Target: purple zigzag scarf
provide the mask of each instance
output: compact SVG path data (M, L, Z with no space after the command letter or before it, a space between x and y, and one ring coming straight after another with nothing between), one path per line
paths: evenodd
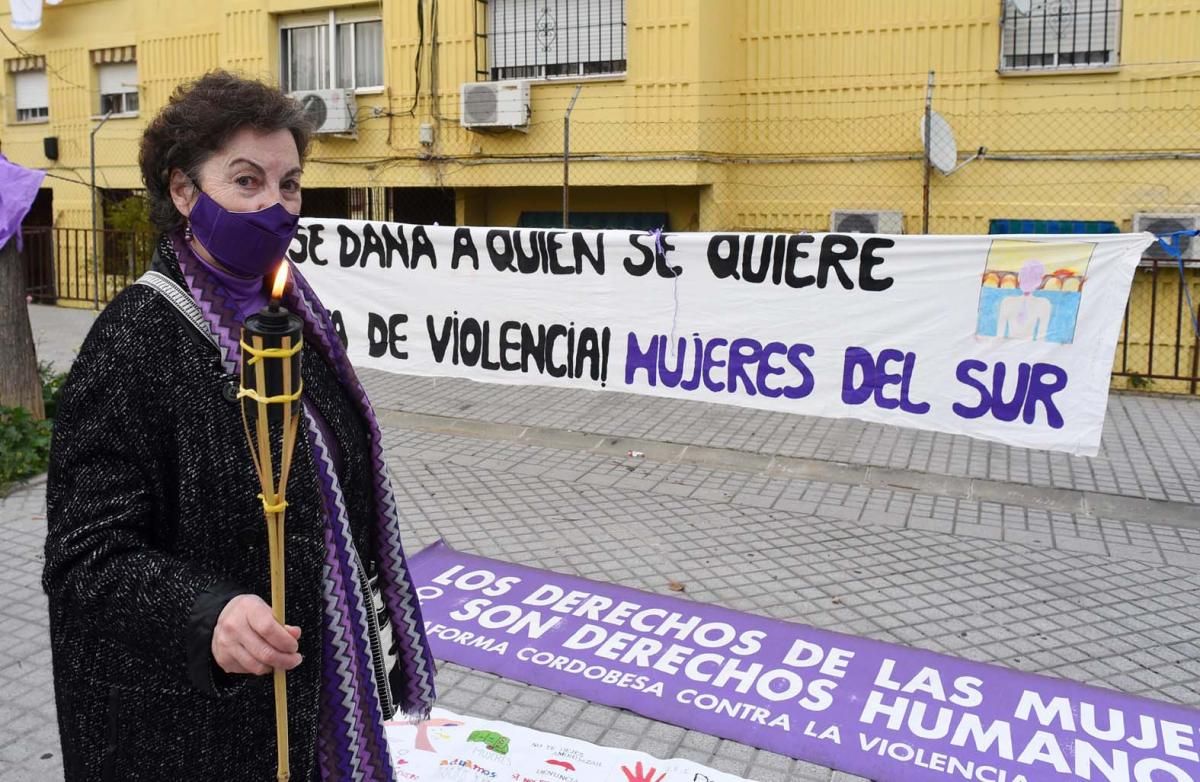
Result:
M363 594L349 520L324 427L304 403L305 421L324 503L324 537L326 552L323 589L325 616L322 638L323 665L318 742L318 760L323 780L394 780L383 729L387 718L371 665L367 625L370 596ZM282 302L304 321L304 336L327 361L368 424L373 471L376 523L373 530L379 553L379 583L397 642L399 662L404 674L401 689L394 694L396 708L409 718L427 719L435 698L432 663L416 593L401 545L398 516L383 457L381 432L372 408L324 309L304 278L291 266L289 272L291 283ZM189 289L216 338L227 372L237 374L240 360L240 317L234 303L179 235L161 240L160 252L176 257Z

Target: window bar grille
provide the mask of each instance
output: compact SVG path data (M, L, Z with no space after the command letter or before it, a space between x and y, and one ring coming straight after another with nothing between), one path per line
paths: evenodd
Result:
M598 64L594 67L598 73L606 70L606 65L601 63L606 54L606 43L607 45L607 54L611 57L611 39L606 42L606 32L605 9L602 4L605 0L595 0L596 6L596 21L598 29L598 34L596 40L597 51L595 56ZM612 17L612 0L608 0L607 8L609 15L607 22L611 23Z
M1086 46L1086 51L1083 58L1083 64L1091 63L1092 58L1094 33L1092 26L1094 21L1095 3L1089 2L1086 12L1087 35ZM1076 55L1074 62L1079 65L1078 49L1079 49L1076 39L1078 34L1079 14L1079 10L1077 7L1076 12L1076 22L1074 26L1072 42Z
M1111 19L1110 12L1110 0L1105 0L1102 23L1103 35L1103 50L1106 64L1111 62L1111 58L1108 54L1110 50L1109 25Z
M1060 4L1057 12L1059 21L1057 35L1057 50L1053 65L1074 64L1078 59L1078 51L1077 42L1080 13L1078 7L1066 12ZM1070 39L1067 34L1069 21Z
M626 70L628 66L627 59L627 29L625 17L625 3L620 4L620 23L619 30L621 38L621 71Z
M1026 50L1026 60L1025 67L1033 67L1032 51L1034 51L1033 34L1033 15L1031 12L1030 17L1030 22L1028 30L1029 34L1029 38ZM1042 22L1041 26L1042 32L1042 47L1041 51L1045 53L1045 32L1048 20L1047 15L1047 9L1044 5L1041 10L1042 16Z
M612 69L611 63L616 59L613 55L613 44L616 37L614 34L614 23L615 15L613 11L613 4L614 0L609 0L608 7L608 54L607 63L603 66L603 70L607 72ZM604 26L601 26L602 34L605 30Z
M546 79L622 72L625 66L626 25L624 0L484 0L477 0L477 19L477 73L492 79Z
M1094 5L1089 1L1086 11L1081 12L1077 5L1072 14L1071 34L1070 41L1071 65L1086 64L1091 61L1092 43L1093 33L1092 29ZM1080 62L1079 31L1078 27L1081 22L1081 15L1087 25L1086 40L1086 48ZM1060 51L1065 38L1060 32Z
M1104 21L1106 61L1110 64L1115 63L1119 42L1116 36L1119 30L1119 10L1115 9L1110 9L1110 1L1106 0L1105 5L1105 9L1106 17ZM1110 37L1109 32L1109 23L1113 21L1112 28L1114 35Z

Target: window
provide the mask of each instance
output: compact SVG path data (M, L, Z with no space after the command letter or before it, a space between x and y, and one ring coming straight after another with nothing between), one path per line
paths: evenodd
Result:
M280 18L281 87L287 92L335 88L367 89L383 87L383 47L382 24L378 7L366 9L343 9Z
M95 67L98 99L97 108L98 115L135 115L139 109L138 77L135 46L92 51L92 59Z
M1001 62L1001 71L1056 70L1115 66L1118 61L1121 0L1003 0Z
M99 114L103 115L108 113L119 114L137 113L139 108L136 63L101 65L98 72L100 97Z
M572 77L606 74L623 74L626 70L625 0L489 0L486 11L488 72L491 79Z
M11 82L13 91L16 123L42 122L47 120L49 115L49 94L47 73L44 67L24 69L13 73ZM10 61L10 69L14 61Z

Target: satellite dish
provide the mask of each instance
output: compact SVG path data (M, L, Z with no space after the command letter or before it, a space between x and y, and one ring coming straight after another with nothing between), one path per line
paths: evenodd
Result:
M957 168L958 149L953 132L946 120L935 111L930 113L929 122L932 129L931 133L927 130L925 118L921 119L921 132L922 144L925 145L928 134L929 163L943 174L950 174Z
M1007 0L1008 4L1012 6L1017 12L1023 15L1029 15L1031 11L1032 0Z

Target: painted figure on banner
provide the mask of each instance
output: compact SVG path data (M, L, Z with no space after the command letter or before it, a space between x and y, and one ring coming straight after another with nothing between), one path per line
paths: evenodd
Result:
M421 751L430 752L437 752L431 740L431 736L442 741L449 741L452 737L448 731L438 730L431 734L430 729L462 726L463 722L454 720L441 718L434 718L422 721L417 726L416 736L414 742L414 748Z
M490 751L503 755L508 753L509 749L509 738L495 731L485 730L476 730L469 735L467 741L470 742L478 742L482 744Z
M1068 344L1073 342L1089 265L1095 248L1094 243L1073 241L1062 242L1015 240L994 240L991 245L980 289L977 335L1020 341L1040 341Z
M1045 339L1050 320L1052 305L1046 298L1032 296L1034 292L1041 288L1045 268L1040 262L1032 260L1026 262L1018 274L1018 286L1023 295L1006 297L1000 304L998 331L1001 336L1011 339L1023 339L1033 341Z
M621 766L621 770L624 774L626 782L664 782L666 776L666 772L658 773L656 767L648 767L644 768L642 762L637 762L633 769L623 765Z

